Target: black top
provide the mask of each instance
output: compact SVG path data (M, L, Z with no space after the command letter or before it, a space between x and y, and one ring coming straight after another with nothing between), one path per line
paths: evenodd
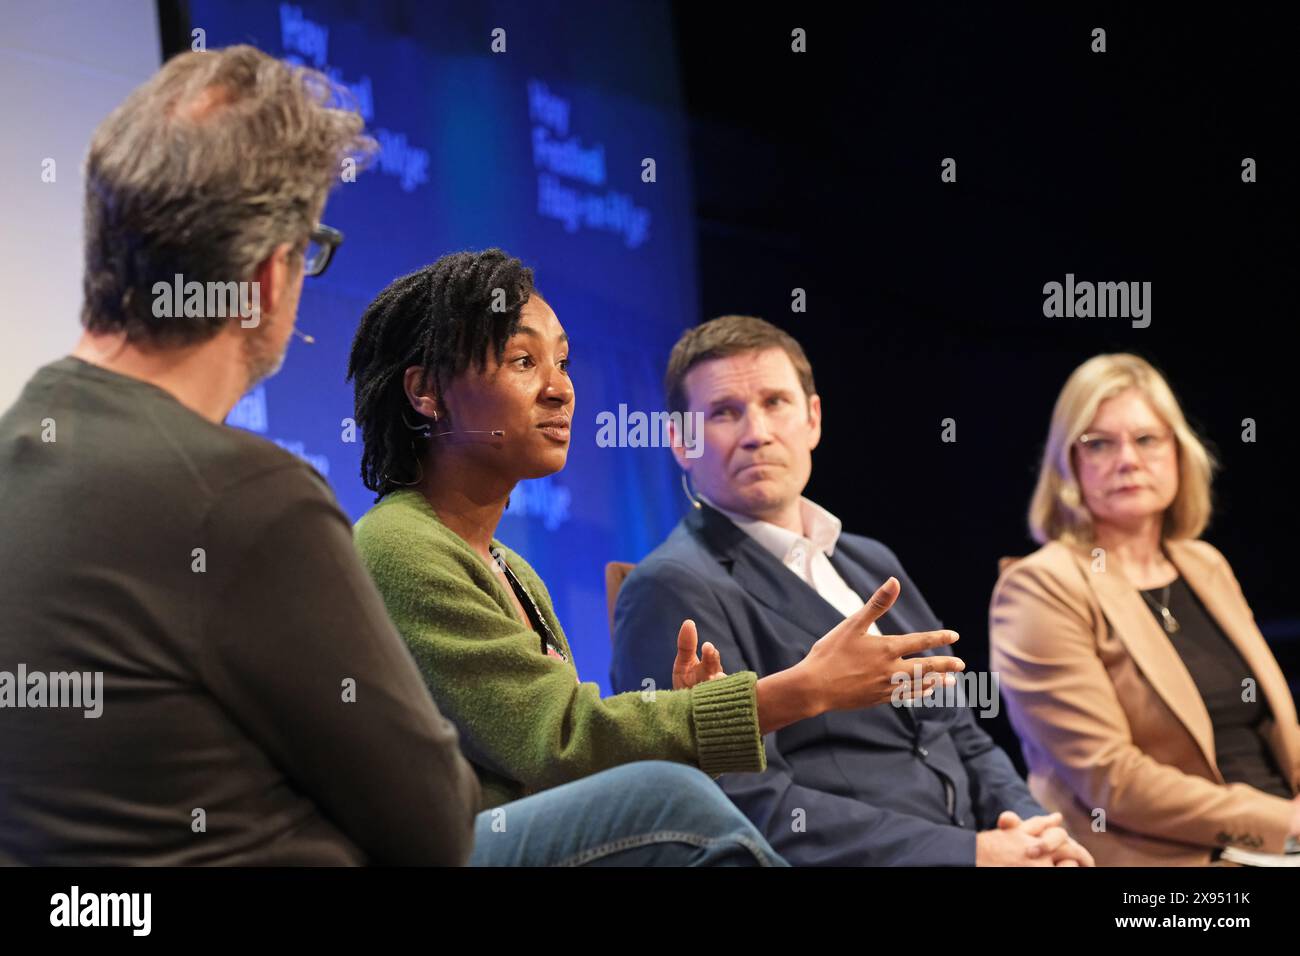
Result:
M39 370L0 421L0 864L233 864L464 863L480 791L451 724L441 717L354 547L351 527L322 478L306 464L263 438L201 418L161 388L67 357ZM91 707L15 707L14 686L21 668L26 701L40 701L40 673L102 673L102 694Z
M1257 687L1253 674L1238 651L1184 580L1179 576L1168 589L1168 607L1180 628L1168 637L1193 678L1211 717L1218 768L1227 783L1245 783L1265 792L1289 799L1293 796L1261 731L1261 725L1271 716L1268 704ZM1163 631L1163 617L1158 608L1166 592L1163 587L1142 592L1145 600ZM1247 696L1246 687L1254 688Z

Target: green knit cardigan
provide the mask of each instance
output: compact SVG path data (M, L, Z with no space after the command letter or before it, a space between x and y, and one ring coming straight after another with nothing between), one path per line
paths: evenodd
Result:
M643 690L602 698L597 683L580 683L573 657L542 581L524 560L494 539L492 543L530 595L562 647L566 660L542 654L538 635L520 619L504 585L467 543L443 524L425 498L412 489L384 496L355 526L355 541L395 624L408 645L441 712L459 727L463 751L478 771L485 809L631 761L658 759L691 764L714 776L724 772L764 770L766 762L758 721L754 672L740 672L681 691ZM679 621L664 621L664 641L672 650Z

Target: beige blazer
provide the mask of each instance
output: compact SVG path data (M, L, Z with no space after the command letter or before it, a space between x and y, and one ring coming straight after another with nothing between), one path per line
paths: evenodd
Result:
M1089 849L1099 865L1203 865L1211 862L1214 849L1231 844L1267 852L1282 852L1294 810L1292 802L1240 783L1226 784L1217 766L1211 718L1189 672L1137 589L1113 565L1101 571L1089 550L1051 542L1028 557L1006 564L994 591L990 612L990 661L1028 765L1030 791L1047 809L1062 812L1069 832ZM1294 700L1225 557L1205 541L1170 541L1165 544L1171 561L1241 654L1257 681L1257 700L1266 701L1273 717L1264 727L1266 738L1293 793L1300 789L1300 732Z

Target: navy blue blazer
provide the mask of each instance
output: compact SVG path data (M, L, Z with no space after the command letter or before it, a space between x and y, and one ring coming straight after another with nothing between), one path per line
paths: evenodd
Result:
M780 853L794 865L975 865L975 832L995 827L998 814L1010 808L1024 818L1046 812L1031 795L1008 757L978 725L971 707L896 707L888 705L830 713L796 723L766 737L767 771L721 775L718 783ZM642 690L648 677L660 688L671 687L676 634L683 619L696 621L701 644L710 640L718 649L726 672L753 670L762 678L800 662L815 641L844 619L838 611L725 516L706 505L689 513L666 540L636 567L621 588L615 609L612 685L616 691ZM842 533L830 562L864 601L892 574L902 584L899 599L877 624L886 635L925 631L943 627L887 546L866 537Z

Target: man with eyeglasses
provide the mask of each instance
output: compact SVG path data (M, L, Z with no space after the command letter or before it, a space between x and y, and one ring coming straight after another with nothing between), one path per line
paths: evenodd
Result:
M97 128L86 163L84 334L70 355L37 370L0 425L0 864L462 864L469 858L480 790L453 728L438 712L354 550L350 525L320 474L271 442L221 423L242 394L280 367L292 332L304 276L322 273L343 236L318 221L344 158L372 151L358 114L335 106L326 79L245 46L175 57L125 101ZM239 314L203 295L183 309L157 308L156 283L241 289Z
M71 355L37 371L0 425L0 864L168 864L784 865L755 829L701 771L685 765L637 761L478 813L482 792L454 728L439 712L354 547L351 526L320 474L267 440L221 424L242 393L280 367L292 332L304 276L323 273L343 236L319 220L345 156L370 152L359 115L340 108L326 77L244 46L177 57L127 99L95 132L87 162L84 334ZM177 287L186 289L184 308L160 308Z

